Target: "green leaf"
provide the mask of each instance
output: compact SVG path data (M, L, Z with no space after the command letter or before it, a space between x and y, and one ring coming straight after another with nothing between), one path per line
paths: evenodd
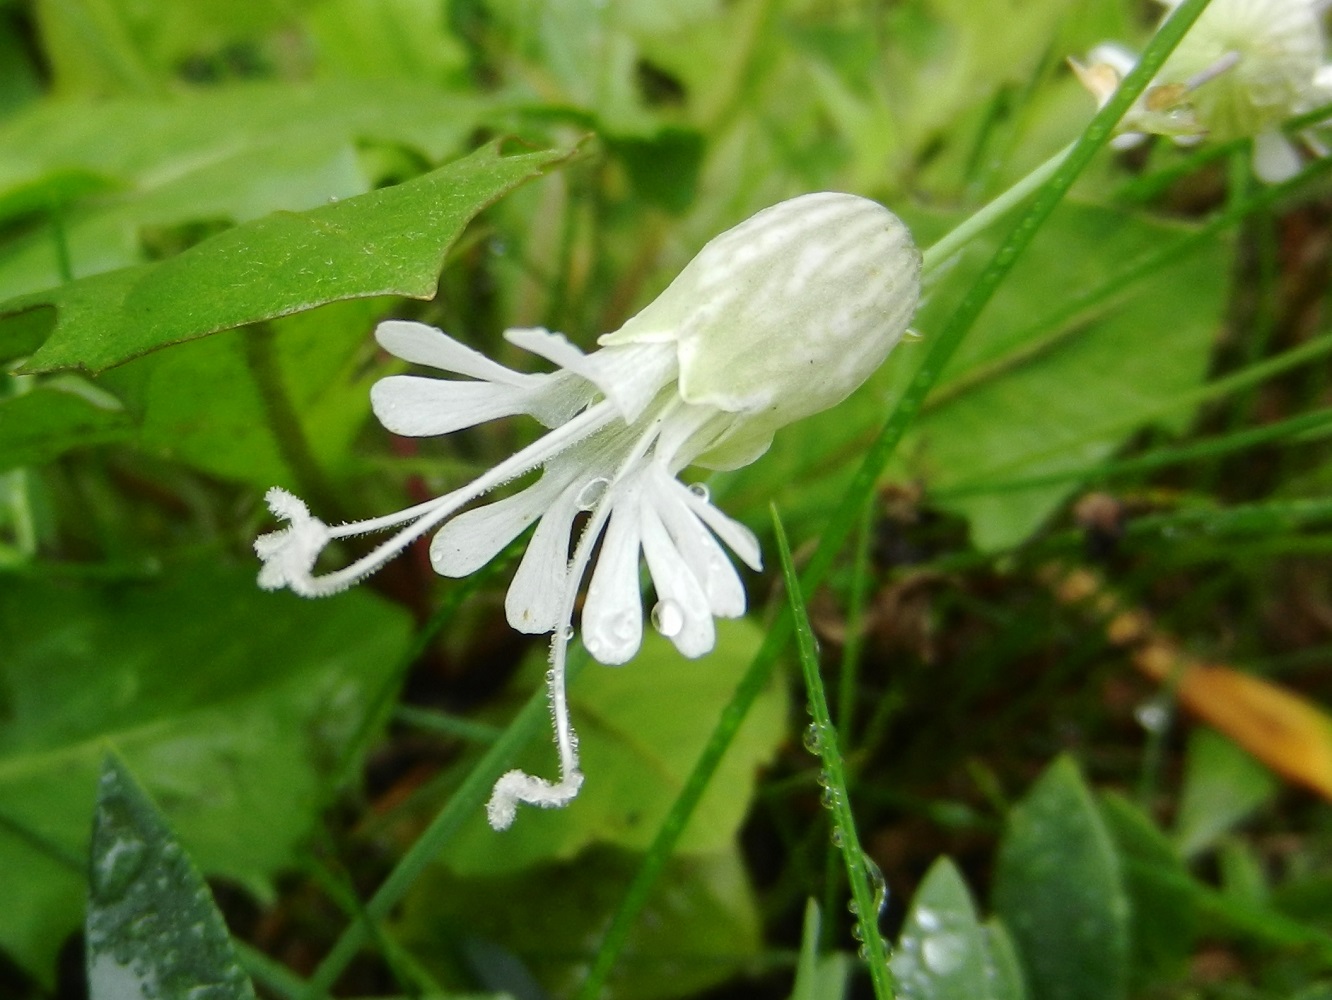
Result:
M438 868L419 881L407 900L393 932L447 988L460 988L470 980L486 990L535 997L534 978L550 997L571 997L585 977L588 958L596 949L609 919L638 863L637 855L596 847L565 864L546 864L519 874L461 879ZM627 950L633 958L618 964L608 983L608 994L623 1000L661 1000L697 994L732 977L755 960L761 946L759 913L739 850L730 845L719 853L672 858L660 886L635 924Z
M1199 922L1195 892L1192 888L1192 878L1174 845L1139 809L1121 795L1106 792L1100 799L1101 814L1120 854L1125 884L1131 903L1132 976L1135 989L1180 974L1192 953Z
M254 1000L252 984L239 965L226 926L201 875L184 851L159 810L114 755L107 755L99 782L91 846L89 901L86 920L87 967L91 1000L155 1000L160 997L188 997L192 1000Z
M1126 996L1129 949L1129 905L1116 851L1093 800L1074 763L1066 757L1055 761L1012 812L997 857L993 896L994 909L1012 935L1026 973L1031 1000L1122 1000Z
M123 439L131 434L131 424L123 411L111 401L80 393L75 386L47 385L23 394L0 399L0 471L20 466L42 464L73 448Z
M137 442L141 448L222 477L263 487L282 485L295 489L301 487L274 431L270 401L255 374L254 352L266 350L318 467L332 476L344 469L352 440L369 413L368 381L374 373L365 371L364 358L374 320L386 309L383 299L364 299L335 303L271 322L266 329L230 331L139 358L102 375L98 381L119 395L138 423ZM200 392L200 385L226 386L226 392Z
M445 255L470 220L505 193L570 155L566 149L504 157L492 144L459 161L411 181L302 213L276 213L220 233L161 263L96 276L0 304L0 317L39 308L56 309L54 332L24 366L25 373L77 367L99 372L152 350L230 328L287 315L332 301L392 294L426 299L433 296Z
M365 722L367 708L392 677L410 635L407 615L363 590L317 602L258 590L253 567L226 568L204 563L180 568L152 582L99 584L39 579L0 580L0 634L5 638L0 674L0 871L5 871L5 906L0 909L0 945L32 974L49 980L55 953L81 917L85 874L77 859L84 855L100 761L109 743L117 749L164 809L200 868L262 891L275 872L291 863L295 847L307 836Z
M1274 798L1279 789L1279 783L1269 770L1229 739L1205 727L1195 727L1189 735L1183 782L1173 837L1183 857L1192 857L1212 846L1238 823Z
M845 996L853 963L853 957L845 952L837 951L821 955L819 949L821 922L818 904L812 897L806 905L800 951L793 988L790 1000L841 1000Z
M986 935L978 920L970 892L954 864L947 857L941 857L931 866L914 897L890 963L902 1000L991 1000L990 969Z
M1026 996L1022 966L1011 937L1000 919L992 917L983 924L986 941L987 960L990 978L989 983L992 1000L1025 1000Z
M590 844L608 844L632 850L645 850L699 755L720 712L761 642L761 632L752 622L744 619L717 622L717 645L711 653L696 660L685 659L662 637L647 631L639 655L622 669L590 664L570 690L571 713L580 738L579 751L586 780L577 798L563 810L529 810L511 830L496 835L479 812L459 834L443 863L462 875L510 873L543 861L570 859ZM735 836L752 800L757 769L772 757L786 733L786 691L774 683L752 708L680 841L679 852L708 853L725 849ZM544 742L532 746L513 765L541 775L554 765L552 747ZM524 691L541 684L547 661L544 650L533 654L519 678Z

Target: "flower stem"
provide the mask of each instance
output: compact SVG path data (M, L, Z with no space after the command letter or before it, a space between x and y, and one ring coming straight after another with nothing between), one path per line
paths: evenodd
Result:
M1007 212L1045 184L1073 150L1075 145L1071 142L962 222L923 253L922 269L924 275L928 276L957 253L976 236L997 221Z
M794 625L796 645L804 679L811 719L809 744L821 761L820 783L824 790L824 803L831 811L835 841L843 857L852 894L863 959L868 966L876 1000L892 1000L894 993L886 946L878 925L885 898L881 887L870 888L872 865L860 845L849 800L844 763L838 743L838 736L829 711L801 585L796 573L785 531L774 504L770 509L789 606Z
M243 350L245 362L257 389L280 455L295 478L299 490L330 515L336 515L340 507L337 496L315 457L293 401L285 383L274 345L274 332L269 324L260 323L243 328Z

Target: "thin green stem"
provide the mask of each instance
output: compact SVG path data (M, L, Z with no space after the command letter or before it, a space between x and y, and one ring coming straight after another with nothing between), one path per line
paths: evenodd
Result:
M870 580L870 544L876 499L872 493L867 499L858 525L845 625L846 635L843 645L838 682L837 707L837 727L848 747L852 746L856 699L859 677L859 667L864 644L864 620ZM840 890L838 851L831 844L826 854L824 881L824 913L831 913ZM830 920L822 926L825 937L834 929Z
M547 692L544 687L532 695L507 728L472 769L449 801L403 856L364 908L364 918L349 925L314 972L301 996L301 1000L317 1000L326 996L339 977L370 937L368 923L382 921L407 892L428 866L434 862L468 817L482 810L495 780L510 767L513 759L549 720ZM571 684L586 661L586 656L571 656L568 671Z
M1073 150L1075 144L1070 144L1059 151L961 223L925 251L922 256L922 270L925 275L929 275L963 248L980 233L992 225L1046 183Z
M823 580L847 537L857 516L924 399L995 289L1096 152L1107 142L1115 126L1210 0L1184 0L1159 30L1111 100L1099 111L1067 157L1060 163L976 283L960 303L869 450L828 525L800 582L809 593ZM762 688L791 631L790 611L784 611L770 628L761 647L721 715L694 768L658 830L641 865L611 921L588 976L578 994L579 1000L592 1000L600 995L608 974L623 947L634 920L647 901L679 837L741 723Z
M493 743L504 733L502 728L474 721L447 713L401 704L393 710L393 720L433 733L457 738L468 742L487 744Z
M288 391L275 348L273 331L269 325L261 323L246 327L243 332L244 359L256 386L279 451L295 478L300 491L328 516L337 518L341 504L314 456L296 407Z
M811 744L820 757L824 804L831 812L836 845L841 852L850 886L863 954L877 1000L892 1000L894 992L891 972L888 965L888 949L878 925L878 919L886 898L881 884L871 887L871 864L861 847L850 805L844 766L838 743L837 729L832 722L819 670L818 660L801 586L794 567L785 531L774 505L771 514L789 607L794 623L795 643L805 683L811 719Z
M248 943L233 937L232 945L241 964L252 978L281 1000L298 1000L305 988L306 982L284 965Z
M74 274L65 216L65 204L57 197L53 197L47 209L51 226L53 244L56 256L57 272L62 283L74 281Z

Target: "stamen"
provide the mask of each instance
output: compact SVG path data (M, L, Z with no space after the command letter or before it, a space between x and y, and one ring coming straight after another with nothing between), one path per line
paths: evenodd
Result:
M408 526L347 567L318 576L303 572L288 582L292 590L307 597L324 596L339 592L372 572L471 501L510 480L536 469L560 453L618 420L620 412L603 400L542 437L464 487L406 510L378 518L336 526L328 530L328 538L352 537L387 529L406 522Z
M1232 50L1226 53L1213 63L1185 81L1184 86L1186 90L1191 91L1231 70L1243 60L1240 52Z

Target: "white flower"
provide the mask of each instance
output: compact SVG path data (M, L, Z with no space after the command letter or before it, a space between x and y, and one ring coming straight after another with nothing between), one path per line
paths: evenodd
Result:
M1321 11L1325 0L1212 0L1168 59L1148 89L1124 118L1115 145L1122 148L1150 134L1165 135L1184 145L1207 138L1219 141L1252 138L1254 174L1266 182L1280 182L1299 172L1299 153L1281 131L1282 122L1332 100L1332 67L1326 65ZM1072 63L1080 80L1103 106L1135 59L1119 46L1103 45L1092 51L1088 66ZM1172 12L1183 0L1157 0ZM1311 135L1304 138L1321 156L1324 152Z
M256 539L260 586L320 597L351 585L436 527L429 555L436 572L459 578L483 566L532 524L537 525L506 595L506 616L515 630L553 634L550 688L562 777L554 784L515 770L500 778L487 810L497 830L510 825L520 800L548 807L568 803L582 782L564 691L565 656L579 585L592 568L580 624L584 646L601 663L622 664L634 656L641 642L640 552L657 595L651 622L687 657L703 656L715 645L714 618L743 615L746 594L726 549L756 571L762 564L753 533L712 505L704 488L684 486L676 476L690 464L723 470L747 464L765 451L778 427L836 404L864 381L901 337L918 301L920 257L904 225L881 205L849 194L825 193L801 196L771 207L710 241L658 298L588 354L545 329L512 329L504 337L558 366L552 374L522 374L498 365L431 326L387 320L375 332L380 345L399 358L457 375L463 379L394 375L375 383L370 396L375 414L388 430L411 437L444 434L499 417L527 413L552 430L483 476L454 492L393 515L332 527L310 515L304 503L277 487L267 493L270 509L289 526ZM393 529L397 532L367 555L342 569L314 576L314 563L329 540ZM530 475L537 477L518 492L459 513L466 506L501 484ZM569 556L575 521L582 511L589 517Z

